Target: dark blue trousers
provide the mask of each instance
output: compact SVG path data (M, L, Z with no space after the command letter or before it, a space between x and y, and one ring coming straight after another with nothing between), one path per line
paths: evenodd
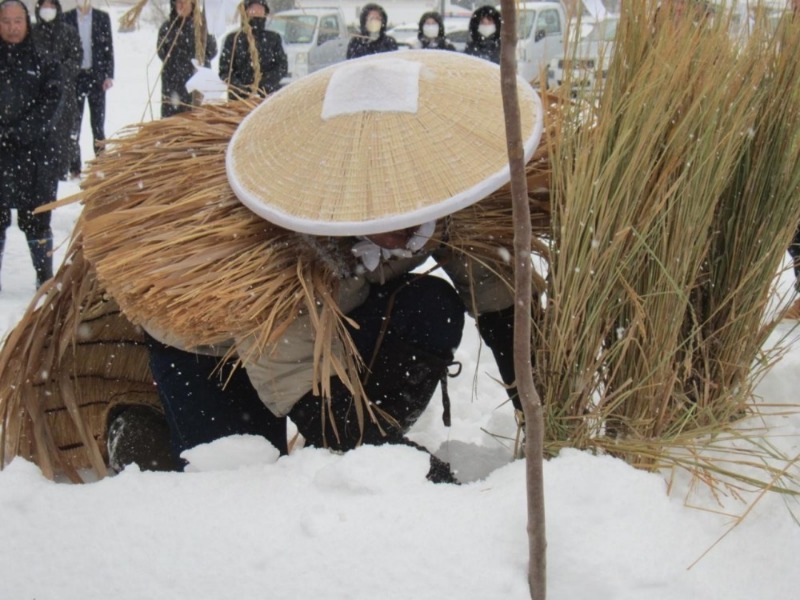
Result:
M368 396L380 409L380 427L365 419L362 431L357 422L354 401L339 379L332 380L331 410L323 417L323 401L309 392L292 409L290 416L309 444L347 450L361 443L385 443L399 440L427 406L438 382L443 376L461 339L465 308L452 286L442 278L410 274L381 286L374 286L366 302L348 314L360 327L349 329L354 341L368 367L362 378ZM265 436L283 454L287 453L286 418L273 415L261 401L247 376L244 368L234 368L233 360L221 364L219 358L189 353L148 338L151 368L171 431L173 449L177 456L184 450L231 434L252 434Z

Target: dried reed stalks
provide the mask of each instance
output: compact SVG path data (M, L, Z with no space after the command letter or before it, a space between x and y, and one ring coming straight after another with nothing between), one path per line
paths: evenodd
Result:
M119 32L130 32L136 29L142 12L149 0L138 0L135 4L119 18Z
M21 321L8 337L0 355L0 418L2 422L2 437L0 445L0 465L8 458L20 455L36 462L48 478L61 472L73 481L81 481L81 469L91 468L99 477L106 473L105 441L107 412L116 402L159 405L147 363L147 353L142 343L142 333L121 314L116 304L98 285L92 270L83 256L79 234L74 240L56 277L39 290Z
M798 24L785 19L777 33L757 28L744 45L736 47L729 34L730 13L722 9L714 16L689 12L681 18L649 1L625 4L605 87L581 91L575 104L566 105L551 151L554 250L551 255L548 304L537 361L538 382L547 406L548 437L554 444L611 450L637 465L656 466L670 460L670 447L685 447L701 433L729 431L731 423L749 412L752 385L763 371L757 367L762 345L774 324L762 322L775 274L800 216L800 156L797 102L800 86L796 62L800 33ZM564 94L571 90L568 73Z

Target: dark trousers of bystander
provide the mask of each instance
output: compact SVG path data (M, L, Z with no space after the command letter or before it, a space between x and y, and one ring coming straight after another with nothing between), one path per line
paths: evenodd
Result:
M88 102L90 122L93 138L93 144L95 156L102 150L102 144L98 143L105 140L104 126L105 116L106 93L103 89L103 80L98 80L91 70L80 70L76 80L77 114L72 133L72 138L79 141L85 104ZM70 167L70 172L76 174L80 172L82 167L80 144L76 143L73 147L73 154Z

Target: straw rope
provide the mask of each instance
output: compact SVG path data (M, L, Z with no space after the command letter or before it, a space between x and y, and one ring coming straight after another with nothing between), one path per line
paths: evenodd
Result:
M236 51L241 35L244 35L248 48L248 53L253 69L254 77L249 90L249 95L257 95L261 78L261 63L252 29L243 2L237 8L241 24L241 29L234 34L231 52L230 66L226 75L226 81L230 81L232 76L232 70L235 64ZM240 93L246 90L235 90Z
M118 19L120 33L121 32L127 32L134 31L138 25L139 20L142 12L149 0L138 0L135 4Z
M206 22L200 6L197 0L191 0L194 8L192 15L194 24L194 39L195 57L197 64L201 66L205 65L206 61L205 55L206 51ZM192 93L192 104L195 106L200 106L202 102L203 94L197 90Z

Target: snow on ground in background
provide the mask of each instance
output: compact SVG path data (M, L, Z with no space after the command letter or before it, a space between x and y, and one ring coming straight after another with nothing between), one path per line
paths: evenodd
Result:
M116 600L289 599L397 599L520 600L528 598L525 463L509 461L510 443L485 432L513 438L514 424L488 350L480 350L474 324L469 319L457 358L464 366L461 376L450 381L454 426L443 428L438 393L414 430L413 438L452 460L465 486L433 485L424 479L428 466L425 455L407 447L365 447L343 456L308 448L276 461L269 445L251 437L229 438L195 451L191 474L143 473L132 467L118 476L82 486L49 482L32 463L16 459L0 475L0 599ZM746 493L741 501L724 489L716 500L705 489L693 490L683 474L674 478L672 495L667 494L669 475L638 471L616 459L567 450L545 464L549 599L554 600L694 600L783 599L796 597L800 584L800 529L789 510L799 513L797 502L772 493L761 498L744 521L692 566L729 529L758 494ZM145 67L155 47L155 29L145 28L130 34L115 34L118 78L108 100L108 134L143 117L146 99ZM0 297L0 327L5 335L22 315L34 291L34 277L23 236L12 226L4 259ZM795 404L800 383L800 344L794 343L757 390L764 404ZM766 419L771 442L790 457L799 455L800 416L775 414ZM80 208L74 205L57 209L52 220L57 243L67 239ZM769 342L797 334L782 324ZM59 189L62 197L78 190L73 182ZM81 142L91 154L87 128Z

